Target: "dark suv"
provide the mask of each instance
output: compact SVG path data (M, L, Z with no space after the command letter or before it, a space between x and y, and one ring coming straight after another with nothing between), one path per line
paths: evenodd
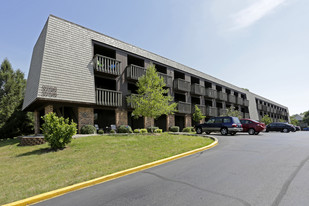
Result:
M210 134L212 132L221 132L222 135L226 135L229 134L234 135L238 132L243 131L242 126L238 118L236 117L224 116L226 117L215 117L211 118L206 122L202 124L200 124L195 127L197 135L198 134L202 134L204 131L206 134Z
M286 123L276 122L278 123L272 123L268 124L266 128L266 132L273 131L278 131L282 132L287 133L291 131L294 131L295 129L294 127Z

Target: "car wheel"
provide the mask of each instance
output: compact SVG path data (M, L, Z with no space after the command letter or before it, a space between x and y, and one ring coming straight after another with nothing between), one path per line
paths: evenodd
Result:
M198 127L196 130L197 135L198 134L202 134L202 128Z
M288 129L284 128L282 131L282 132L287 133L289 132Z
M255 134L255 130L252 128L251 127L248 131L249 136L250 135L254 135Z
M260 133L258 132L253 133L256 135L257 135Z
M265 133L266 132L268 132L270 131L266 129Z
M207 132L205 133L209 135L211 133L212 132Z
M229 133L233 136L237 133L235 132L234 132Z
M222 128L220 131L222 135L227 135L228 133L228 129L226 128Z

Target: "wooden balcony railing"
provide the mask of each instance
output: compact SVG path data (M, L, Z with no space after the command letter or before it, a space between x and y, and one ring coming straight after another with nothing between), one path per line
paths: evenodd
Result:
M227 109L219 109L219 116L225 116L227 113Z
M206 116L208 117L211 116L209 117L214 117L218 116L218 111L216 107L206 107Z
M104 89L96 88L96 102L98 105L114 107L121 107L122 105L122 93L117 91L109 90Z
M205 87L204 87L200 85L195 83L196 84L192 84L191 87L191 93L193 94L200 95L204 95L205 93Z
M217 91L213 89L209 88L206 88L205 91L205 96L209 98L216 99L217 97Z
M258 110L262 110L262 105L261 104L257 104L257 106Z
M262 105L262 110L266 112L267 110L267 106L266 105Z
M191 88L190 83L191 85L191 83L182 79L178 78L176 79L174 79L174 89L179 91L190 92Z
M227 101L227 94L221 91L219 91L218 94L218 99L222 101Z
M244 118L245 118L249 119L250 117L249 113L244 113Z
M247 107L249 106L249 100L245 99L244 100L244 104L243 105Z
M241 97L237 97L237 104L239 105L243 105L243 99Z
M267 112L271 112L271 108L269 107L267 107L266 110Z
M206 106L204 105L196 105L201 111L203 115L206 115ZM193 114L195 111L195 105L192 105L192 110L191 110Z
M127 78L133 80L138 80L138 78L144 75L145 75L146 71L146 69L140 66L135 65L131 64L127 66L126 71Z
M121 62L115 59L108 57L107 57L100 55L96 54L93 60L94 65L94 69L99 72L101 72L114 75L120 75L120 64Z
M166 87L172 87L173 84L172 77L166 74L158 72L158 75L163 78L166 85Z
M190 114L191 114L191 105L190 103L182 102L177 102L177 109L179 113Z
M229 94L228 95L228 102L235 104L236 104L236 96Z

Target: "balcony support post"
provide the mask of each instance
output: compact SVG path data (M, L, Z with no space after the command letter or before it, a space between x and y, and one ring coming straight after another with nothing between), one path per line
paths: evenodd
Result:
M121 125L128 125L128 118L127 111L123 109L119 108L118 107L115 111L115 115L116 125L117 127Z
M80 133L80 128L81 130L82 126L87 125L94 125L94 109L92 108L83 107L79 107L77 108L78 116L78 133Z
M190 114L186 114L185 117L185 127L191 127L192 125L192 115Z
M38 135L40 132L40 122L39 111L36 109L33 114L34 116L34 131L35 135Z
M175 118L174 114L169 114L171 115L167 115L167 129L168 131L170 127L175 126Z
M144 128L148 129L146 128L153 126L154 126L154 119L149 117L144 117Z

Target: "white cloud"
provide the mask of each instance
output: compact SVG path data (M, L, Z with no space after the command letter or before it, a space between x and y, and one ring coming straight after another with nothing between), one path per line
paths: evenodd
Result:
M249 26L253 24L261 19L270 13L285 2L287 1L285 0L259 0L254 3L248 7L238 12L232 16L232 17L234 21L234 25L231 30L234 30L244 28Z

